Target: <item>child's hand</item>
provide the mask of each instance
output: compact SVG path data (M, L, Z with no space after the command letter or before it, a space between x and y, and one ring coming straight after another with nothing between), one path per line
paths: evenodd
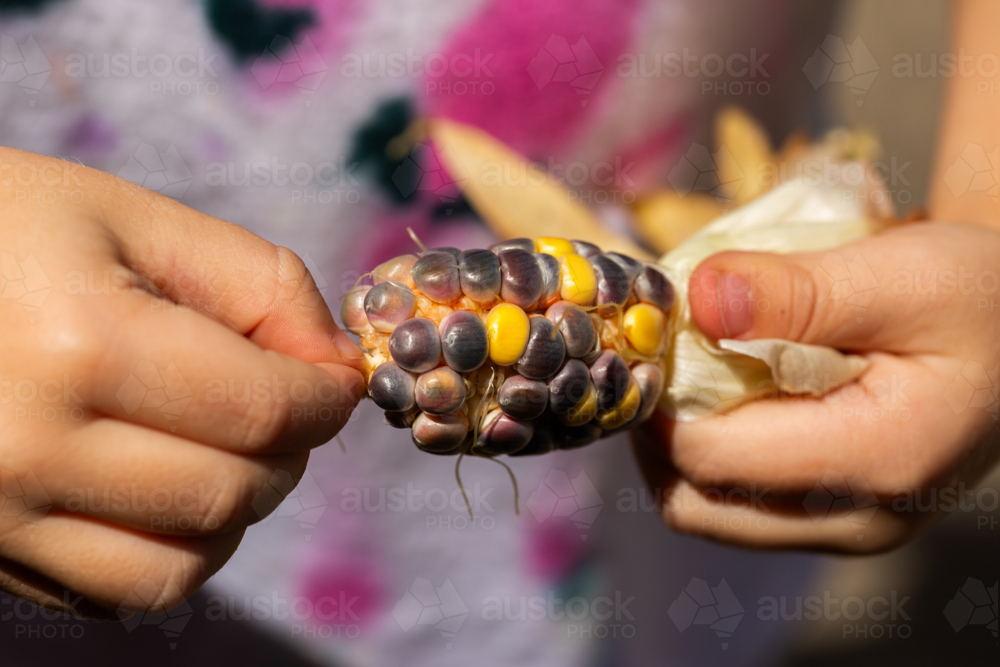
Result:
M247 526L271 512L304 471L310 449L330 440L345 423L364 390L359 351L338 328L303 263L296 256L245 231L109 175L57 160L0 148L0 323L0 461L4 507L0 513L0 588L52 607L64 607L64 589L87 598L75 610L90 615L114 615L120 607L163 611L190 595L233 554Z
M662 515L676 529L734 543L765 547L803 547L848 551L875 551L895 546L912 537L933 513L947 508L945 489L968 488L998 459L997 370L1000 354L1000 232L981 227L929 223L901 227L826 253L784 255L727 252L709 258L697 268L690 281L692 315L697 325L711 338L779 338L863 353L872 364L860 379L820 399L772 398L747 404L726 415L692 423L673 423L660 416L635 435L634 442L646 478L654 489L662 490ZM849 500L836 502L822 493L807 497L820 484Z

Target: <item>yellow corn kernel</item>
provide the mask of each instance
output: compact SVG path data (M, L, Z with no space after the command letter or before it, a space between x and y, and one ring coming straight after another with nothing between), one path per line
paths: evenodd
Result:
M598 286L596 274L587 259L575 253L568 253L559 257L561 285L560 290L560 298L582 306L590 306L596 298Z
M637 382L630 380L628 389L619 404L606 411L597 414L596 419L599 426L606 430L613 430L623 426L637 416L641 402L641 393Z
M588 386L587 393L579 403L567 412L559 416L561 422L569 426L579 426L585 424L596 416L598 405L597 393L593 386Z
M554 237L539 237L534 240L536 252L549 254L557 258L570 253L574 253L575 251L571 243L566 239Z
M489 355L493 363L502 366L512 365L522 354L527 343L530 327L528 318L522 309L511 303L500 303L488 312L486 325L489 344Z
M658 308L648 303L639 303L629 308L624 315L624 334L629 343L641 354L647 356L653 356L659 353L662 348L666 331L666 315Z

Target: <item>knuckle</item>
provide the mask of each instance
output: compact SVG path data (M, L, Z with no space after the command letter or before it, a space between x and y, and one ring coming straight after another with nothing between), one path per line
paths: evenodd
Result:
M734 483L732 463L733 459L720 453L720 449L707 440L696 446L678 447L672 451L672 462L683 478L697 488L709 488Z
M40 309L33 335L20 337L17 344L25 346L24 357L29 356L42 367L57 367L75 374L86 371L95 372L100 370L100 365L108 350L108 334L104 317L83 300L64 299L54 308Z
M254 451L262 449L275 441L283 428L286 420L288 411L287 404L272 397L271 400L253 400L246 403L233 428L232 439L234 445L242 451Z
M797 276L789 282L794 291L792 295L792 317L789 323L789 335L793 336L792 340L809 341L817 340L824 324L821 320L820 295L824 289L819 283L822 278L815 272L810 272L797 267L793 271ZM829 316L831 309L824 309Z
M180 550L173 556L168 571L168 575L163 583L160 605L163 612L172 609L193 595L209 575L206 560L195 554Z
M309 276L309 272L303 260L293 251L283 246L276 246L275 251L275 264L278 276L282 281L295 282L304 282Z
M799 266L783 262L774 269L771 277L768 281L768 290L776 294L778 303L773 315L776 325L774 333L777 337L789 340L805 342L814 338L822 289L818 282L822 278L814 272L810 272Z
M253 483L244 469L238 469L219 475L219 480L206 495L206 501L199 517L198 524L204 532L212 534L223 533L241 529L252 522L249 513L253 498Z
M273 293L272 306L288 303L321 299L317 286L313 277L302 259L290 249L276 245L273 263L275 278Z
M135 571L120 603L119 609L155 613L162 613L175 608L194 594L209 574L206 560L194 553L179 549L170 551L164 560L153 562L148 561Z

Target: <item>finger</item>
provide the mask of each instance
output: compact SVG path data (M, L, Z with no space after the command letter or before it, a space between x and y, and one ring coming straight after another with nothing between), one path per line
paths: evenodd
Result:
M364 380L357 370L340 364L314 364L283 354L266 350L193 310L156 308L156 298L144 293L130 292L114 297L105 297L102 306L110 311L92 338L103 343L93 347L95 361L79 393L85 403L103 414L174 433L180 436L237 452L267 454L301 451L328 442L346 423L364 392Z
M888 550L904 542L920 525L910 517L898 515L885 507L868 508L870 512L861 513L832 511L818 516L774 505L767 507L727 501L716 494L699 489L686 480L672 486L661 502L661 515L667 524L681 532L703 536L727 543L756 548L817 549L854 553L873 553Z
M119 620L119 616L114 611L95 604L71 592L61 585L19 564L4 558L0 558L0 589L15 597L30 601L38 606L76 618L111 621Z
M968 256L967 234L986 233L956 226L923 224L903 227L826 252L780 255L767 253L725 252L706 259L693 273L688 287L693 322L711 338L776 338L853 350L880 350L901 353L918 353L939 350L953 343L952 324L958 319L975 316L976 300L963 298L978 277L964 266L977 262Z
M75 176L98 196L83 203L116 237L123 263L144 276L171 300L203 312L255 341L260 346L310 361L348 364L360 368L361 352L337 326L303 261L291 251L268 242L238 226L191 209L175 201L111 175L71 164ZM19 152L18 157L30 163L52 159Z
M964 454L963 447L913 447L914 442L948 443L957 438L954 413L943 398L944 379L957 373L953 363L932 359L910 360L873 352L869 370L856 382L844 386L819 399L789 397L748 402L727 414L695 422L671 423L656 415L645 425L647 436L658 442L682 476L699 488L746 489L757 495L802 497L822 482L841 486L832 490L847 496L855 492L849 483L860 474L867 494L884 500L904 491L934 483L942 470L953 470Z
M142 611L161 612L171 609L190 596L229 559L241 540L243 533L239 531L201 538L166 537L136 532L125 527L104 523L86 516L50 514L35 523L27 524L10 517L0 517L0 530L5 534L0 546L0 556L26 567L99 605L118 611Z
M149 532L173 535L207 535L238 531L270 514L285 496L271 493L271 478L288 481L280 490L286 495L304 472L309 454L261 457L247 457L204 446L165 433L111 419L99 419L51 438L49 449L59 452L41 451L20 464L16 478L38 480L27 493L38 500L31 505L42 506L50 501L54 511L88 516Z
M731 487L701 488L682 478L670 461L663 439L664 429L669 433L673 424L661 416L656 428L639 428L632 430L633 447L652 496L658 503L661 516L668 525L681 532L706 537L730 544L762 548L814 548L852 552L880 551L900 543L917 522L875 505L867 505L861 510L832 508L810 513L801 505L790 506L770 497Z

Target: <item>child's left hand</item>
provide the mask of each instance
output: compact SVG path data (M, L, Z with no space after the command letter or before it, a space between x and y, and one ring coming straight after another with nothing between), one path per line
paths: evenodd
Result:
M1000 352L1000 232L981 227L928 223L897 228L825 253L785 255L729 252L710 257L697 268L690 280L691 315L700 329L712 338L778 338L859 352L872 362L861 378L819 399L795 397L768 398L743 405L728 414L692 423L673 422L658 414L634 433L634 445L645 477L661 495L663 518L676 529L742 545L864 552L884 550L910 539L934 514L946 509L947 493L975 483L998 459L998 367ZM850 279L835 286L830 266L850 269ZM833 494L808 495L823 486Z

